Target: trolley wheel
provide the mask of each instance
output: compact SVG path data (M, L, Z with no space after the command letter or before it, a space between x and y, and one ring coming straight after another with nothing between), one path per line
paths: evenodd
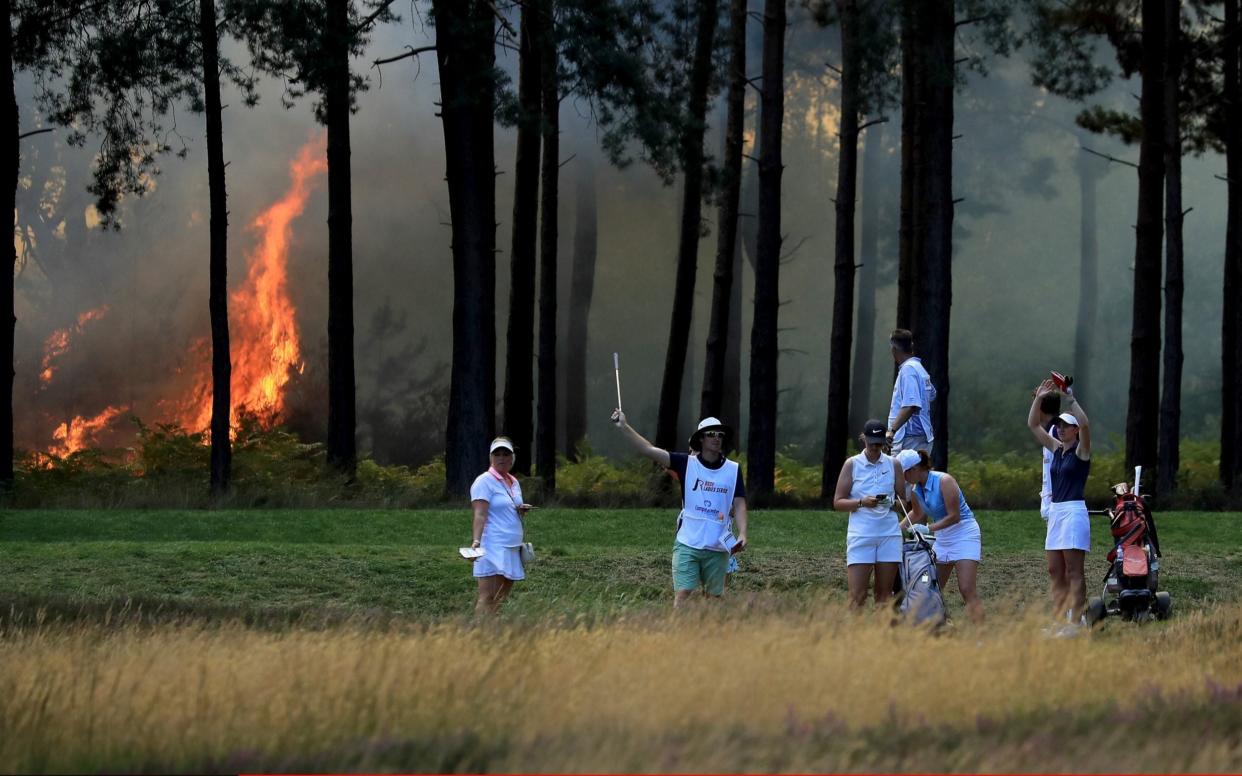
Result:
M1089 626L1093 626L1105 618L1106 612L1104 601L1101 597L1092 597L1089 601L1085 613L1086 621Z
M1166 591L1158 591L1155 596L1155 601L1154 608L1158 619L1166 619L1171 615L1172 609L1171 595Z

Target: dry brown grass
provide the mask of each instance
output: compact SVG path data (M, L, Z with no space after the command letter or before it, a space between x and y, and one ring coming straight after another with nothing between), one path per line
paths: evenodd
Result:
M702 611L679 617L646 615L607 622L444 623L415 629L353 627L265 632L237 626L152 628L140 626L11 627L0 635L0 771L317 769L484 770L1161 770L1236 771L1242 767L1242 607L1236 604L1141 628L1119 623L1074 639L1049 638L1033 618L933 636L871 617L854 618L830 603L815 602L800 611L770 609L754 598L748 611Z

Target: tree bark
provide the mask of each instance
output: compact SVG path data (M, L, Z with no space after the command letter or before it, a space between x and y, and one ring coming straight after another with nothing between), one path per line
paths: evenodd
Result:
M324 100L327 123L328 200L328 286L329 300L328 323L328 384L329 391L327 457L328 464L352 480L356 470L356 429L353 306L352 229L351 177L349 41L353 34L349 22L349 0L328 0L324 53L331 69Z
M509 436L518 451L513 468L518 474L530 474L533 458L534 349L535 327L536 282L541 128L541 69L539 43L540 16L532 2L522 5L520 29L519 78L518 92L520 111L517 126L511 254L511 282L506 355L503 432Z
M446 489L451 496L465 496L474 477L487 466L487 443L494 434L495 362L495 213L492 132L494 88L492 77L494 16L489 3L483 1L433 0L441 94L441 106L451 218L454 286L452 367L446 437Z
M858 275L857 308L857 336L854 350L849 429L861 429L871 412L869 405L871 393L876 332L876 293L879 258L878 244L883 156L883 123L868 128L864 141L862 181L861 223L859 248L861 265Z
M212 339L212 412L210 426L211 451L210 458L210 486L213 494L222 495L228 490L231 473L231 450L230 429L231 407L231 361L227 289L227 229L228 221L225 165L223 157L222 122L218 53L219 39L217 29L215 0L200 0L200 45L203 57L203 82L205 105L210 213L209 228L209 310Z
M1242 356L1239 352L1242 340L1239 336L1242 307L1238 302L1239 284L1242 279L1242 94L1242 75L1239 71L1242 29L1239 25L1239 0L1224 0L1225 21L1223 62L1226 121L1225 133L1227 209L1223 277L1222 336L1222 366L1220 478L1225 488L1236 495L1242 488L1242 458L1239 454L1239 447L1242 442L1242 381L1238 374L1242 367Z
M849 430L849 405L850 371L853 341L855 274L855 220L859 118L860 58L857 37L858 13L857 0L838 0L842 50L840 144L835 212L834 296L830 339L827 413L820 498L829 499L835 489L837 477L847 457Z
M542 15L540 40L542 76L541 93L543 140L540 233L540 271L536 471L543 482L544 497L554 494L556 484L557 352L557 298L559 159L559 115L560 99L557 72L558 59L554 33L553 0L538 0L537 7Z
M4 263L10 269L0 272L0 294L4 297L5 310L3 315L8 331L0 339L0 358L10 371L8 379L1 380L3 408L0 412L0 489L7 490L12 488L14 476L13 425L13 390L15 375L15 289L14 278L17 258L14 240L0 240L0 249L5 255ZM0 202L0 212L8 213L11 220L16 206L16 194L20 164L19 116L14 87L12 16L10 0L0 0L0 13L3 17L0 30L0 77L5 85L0 115L0 125L6 127L8 152L3 155L2 173L3 183L0 187L4 197Z
M730 331L733 309L735 274L738 256L738 226L740 202L746 78L746 0L730 0L730 34L729 85L726 97L727 110L723 159L723 182L718 211L717 247L712 302L706 348L699 417L720 417L723 412ZM740 418L733 416L726 421L736 427Z
M1079 297L1075 338L1074 373L1076 383L1090 391L1092 370L1092 339L1095 330L1099 300L1097 216L1097 185L1101 177L1100 160L1085 153L1079 154L1076 166L1080 187L1080 234Z
M657 418L656 445L665 449L678 449L678 421L692 317L698 248L701 224L704 130L715 33L718 21L718 0L699 0L695 50L688 101L688 120L680 140L680 156L684 171L682 204L676 276L667 350Z
M902 0L901 46L902 58L901 182L900 205L898 290L896 328L912 329L915 325L917 300L916 288L922 243L919 214L923 205L920 196L923 186L923 115L925 68L925 34L922 30L920 11L923 5L916 0Z
M595 166L592 160L580 156L576 203L573 267L570 289L566 360L567 385L566 390L566 435L568 446L567 455L572 460L579 460L578 450L588 434L587 368L589 317L592 303L597 251L598 224L597 219Z
M778 385L778 354L779 267L782 237L780 231L781 184L783 168L781 148L784 111L784 43L786 16L784 0L765 0L764 11L762 82L760 121L758 230L754 304L751 338L749 426L747 443L748 463L747 498L761 507L770 500L774 490Z
M1164 0L1165 26L1165 69L1163 91L1165 158L1165 274L1164 293L1165 309L1162 384L1159 427L1157 495L1165 495L1176 490L1179 465L1180 418L1183 359L1182 335L1184 279L1183 225L1181 171L1182 142L1181 137L1180 86L1182 59L1180 0Z
M1143 135L1140 147L1132 319L1130 376L1126 431L1126 470L1138 465L1153 469L1157 462L1159 406L1159 378L1161 339L1161 295L1164 176L1164 17L1163 0L1143 0L1140 113Z
M925 133L926 154L922 191L916 188L915 216L913 220L917 243L922 245L921 254L916 250L917 286L913 295L919 300L915 306L916 348L937 392L932 411L934 441L932 456L934 468L944 471L948 467L950 373L949 358L952 293L952 229L954 213L952 178L955 66L954 57L955 27L954 4L952 0L935 0L924 5L920 20L925 54L925 114L919 119Z

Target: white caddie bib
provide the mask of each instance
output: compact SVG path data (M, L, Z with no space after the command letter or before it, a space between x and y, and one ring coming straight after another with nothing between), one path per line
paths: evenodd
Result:
M740 467L736 462L726 459L719 469L709 469L700 462L697 455L690 455L687 460L686 476L683 485L683 509L680 515L677 541L691 548L721 551L729 551L723 540L730 533L730 514Z

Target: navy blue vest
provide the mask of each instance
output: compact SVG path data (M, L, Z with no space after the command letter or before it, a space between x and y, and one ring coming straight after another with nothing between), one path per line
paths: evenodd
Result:
M1052 493L1051 500L1056 503L1084 500L1085 485L1089 476L1091 462L1081 460L1075 453L1077 443L1073 448L1054 451L1050 467L1050 476Z

